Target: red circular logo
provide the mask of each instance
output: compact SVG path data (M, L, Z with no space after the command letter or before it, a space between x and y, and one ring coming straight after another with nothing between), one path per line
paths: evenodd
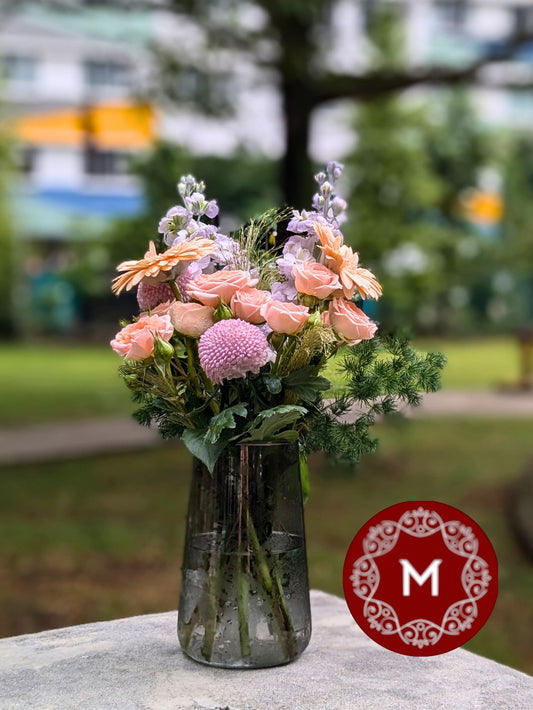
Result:
M493 547L482 529L465 513L449 505L432 501L407 501L387 508L371 518L357 533L347 552L343 575L344 594L352 616L361 628L370 638L391 651L412 656L429 656L448 652L462 645L480 630L492 612L497 596L498 565Z

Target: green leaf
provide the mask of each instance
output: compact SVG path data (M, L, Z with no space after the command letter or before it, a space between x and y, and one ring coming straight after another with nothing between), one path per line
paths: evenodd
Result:
M262 412L256 417L249 430L245 441L263 441L272 440L275 434L292 424L298 419L306 414L308 410L303 407L295 405L280 405Z
M181 340L173 340L175 357L179 360L184 358L188 355L187 354L186 348L184 344Z
M293 442L297 440L299 435L296 430L289 430L280 432L272 436L272 440L277 441Z
M219 414L212 417L209 424L205 437L205 442L208 444L214 444L218 441L221 434L224 429L235 429L236 423L234 415L245 417L247 416L247 406L241 402L229 408L222 410Z
M307 457L305 452L301 447L300 450L299 458L300 466L300 474L302 493L304 504L308 500L310 492L309 470L307 462Z
M212 475L215 464L218 458L228 443L228 439L219 439L216 444L210 444L206 443L205 438L207 432L207 428L193 430L186 428L182 435L182 440L193 455L205 464Z
M319 392L327 390L331 387L331 382L326 378L312 374L316 366L310 365L290 373L283 378L285 386L300 397L303 401L311 401L315 400Z

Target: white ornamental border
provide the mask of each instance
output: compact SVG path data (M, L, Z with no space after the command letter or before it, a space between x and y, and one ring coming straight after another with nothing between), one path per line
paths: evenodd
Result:
M477 601L487 593L491 576L488 570L488 563L478 555L479 543L472 529L458 521L444 521L436 512L420 507L416 510L405 512L397 522L385 520L370 528L363 541L364 554L354 562L351 578L354 594L365 601L363 613L371 628L385 635L397 634L405 644L421 648L435 644L445 635L454 636L471 627L478 614ZM421 539L440 532L447 548L459 556L467 558L461 574L461 582L467 597L450 605L444 614L440 625L426 619L414 619L401 626L395 609L389 604L374 597L380 582L379 569L374 559L388 553L394 548L401 532Z

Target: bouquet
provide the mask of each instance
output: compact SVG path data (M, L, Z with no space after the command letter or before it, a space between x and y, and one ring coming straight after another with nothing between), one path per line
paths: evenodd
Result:
M191 489L178 630L182 646L191 658L216 665L246 667L284 663L295 658L308 643L310 632L309 599L301 501L308 493L307 455L319 449L339 459L354 462L377 445L368 432L376 418L396 410L402 403L418 404L421 392L438 389L443 357L437 354L419 355L404 338L376 336L378 327L363 310L367 299L379 299L383 292L375 275L360 263L358 253L344 242L341 226L347 203L334 192L343 167L333 161L315 177L318 187L310 211L270 210L230 235L222 234L217 225L218 203L205 197L205 185L188 174L177 185L183 204L171 208L159 223L159 235L141 260L121 262L112 288L116 294L136 287L140 313L117 334L110 346L125 359L120 371L139 406L136 415L141 424L158 426L163 437L181 437L202 468ZM330 362L339 374L334 390L323 372ZM278 226L284 225L287 237L279 243ZM287 442L285 457L273 443ZM223 452L227 454L227 466L216 466ZM258 443L266 449L256 456ZM250 444L244 457L242 444Z
M157 424L163 437L181 437L191 452L211 469L227 445L251 441L299 441L303 462L311 451L322 450L338 459L354 462L377 446L368 431L378 416L397 410L404 403L418 405L421 392L437 390L444 359L439 353L417 354L403 337L376 337L377 325L363 312L366 299L378 299L383 292L375 274L361 265L358 253L344 242L341 225L347 205L334 191L343 166L333 161L315 177L318 187L309 211L270 210L230 235L221 234L215 221L219 212L216 201L205 199L205 185L190 175L182 177L177 188L183 204L170 208L159 224L159 236L141 260L121 262L112 288L116 295L136 287L140 313L111 340L111 346L125 361L119 372L140 406L135 415L142 425ZM334 358L341 378L334 393L322 370ZM276 244L276 226L286 219L288 237L283 245Z

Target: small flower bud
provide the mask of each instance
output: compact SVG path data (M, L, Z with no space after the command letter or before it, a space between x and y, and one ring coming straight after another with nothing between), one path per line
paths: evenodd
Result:
M284 334L272 332L268 337L268 339L272 346L277 350L281 347L285 339L285 335Z
M344 167L342 164L335 161L329 161L326 169L329 176L334 184L340 177L343 171Z
M322 322L321 313L318 311L314 311L316 312L311 313L309 317L306 326L311 327L322 326Z
M163 362L169 362L172 358L174 354L174 347L167 341L163 340L157 337L154 342L154 356L156 360Z
M333 212L334 216L338 216L346 210L347 206L347 202L343 199L339 197L335 197L331 203L331 208Z
M227 305L220 302L214 312L213 317L214 321L217 322L221 320L235 318L231 310Z
M304 295L299 296L299 302L303 305L310 307L314 306L318 303L319 299L314 296L306 294L302 294Z
M216 200L212 200L207 203L207 204L205 208L205 213L208 218L212 219L218 215L219 211L219 209Z

